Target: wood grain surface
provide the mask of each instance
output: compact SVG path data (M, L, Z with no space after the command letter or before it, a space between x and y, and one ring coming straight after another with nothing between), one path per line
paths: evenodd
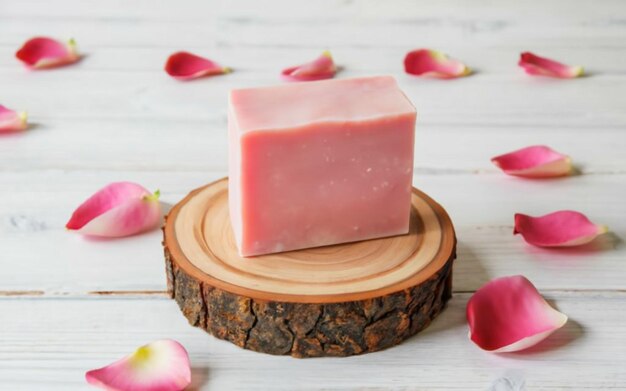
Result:
M168 214L164 228L164 246L174 264L196 281L236 294L256 299L285 302L314 303L331 303L375 298L418 285L429 279L454 258L456 240L452 223L444 209L420 190L413 189L411 199L411 214L409 234L383 238L244 258L238 254L228 212L228 178L223 178L193 191L175 206Z

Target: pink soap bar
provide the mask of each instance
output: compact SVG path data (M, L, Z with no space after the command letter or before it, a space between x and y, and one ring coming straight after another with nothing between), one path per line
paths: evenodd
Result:
M375 238L408 233L409 227L413 164L414 132L416 111L392 77L384 76L288 84L272 87L232 90L229 101L229 209L235 237L241 256L250 256Z

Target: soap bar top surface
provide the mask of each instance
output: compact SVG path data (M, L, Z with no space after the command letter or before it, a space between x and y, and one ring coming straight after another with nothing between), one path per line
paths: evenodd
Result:
M324 122L343 122L364 121L385 117L415 113L415 108L399 88L394 78L390 76L373 77L294 83L276 86L233 90L230 95L230 101L239 134L261 130L286 130Z

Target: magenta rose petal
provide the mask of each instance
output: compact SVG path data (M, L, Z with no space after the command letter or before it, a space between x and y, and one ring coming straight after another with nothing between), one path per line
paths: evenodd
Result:
M73 230L88 236L117 237L127 236L146 231L155 227L160 223L162 214L160 204L158 200L159 195L158 191L153 194L140 185L129 182L117 182L108 185L93 195L76 209L66 225L67 230Z
M80 59L76 49L76 43L72 38L67 44L54 39L46 37L37 37L29 40L16 52L16 57L28 67L34 69L39 69L56 67L74 63Z
M563 326L567 321L567 316L551 307L544 299L530 281L524 277L519 275L494 279L486 284L473 294L467 303L466 312L469 328L469 336L472 341L483 350L499 353L519 351L530 347L538 343Z
M531 178L544 178L565 176L571 174L572 170L571 158L554 150L547 146L539 145L524 148L492 158L491 161L504 172L510 175Z
M514 218L515 222L514 234L519 234L530 244L541 247L565 247L581 245L591 242L598 236L609 231L605 225L598 225L591 222L584 214L574 211L564 210L555 212L539 217L534 217L519 213L515 214Z
M436 50L424 49L420 49L409 52L405 57L404 62L405 73L418 76L427 76L439 78L455 78L470 75L471 69L461 62L450 58L445 54Z
M232 71L230 68L221 66L221 65L213 61L188 52L181 51L170 55L165 65L165 71L171 76L179 80L189 80L203 77L228 73Z
M332 78L335 76L337 69L334 63L331 53L328 51L324 51L319 57L312 61L301 65L291 67L284 69L281 73L282 78L288 81L312 81Z
M97 387L110 391L181 391L191 383L191 373L188 353L180 343L172 340L158 340L139 348L133 353L105 367L88 371L85 376L88 383Z
M27 116L26 112L18 112L5 107L5 106L0 105L0 134L7 133L11 133L20 131L24 130L28 127L27 120Z
M530 52L521 53L518 65L524 69L527 74L552 77L557 78L574 78L582 76L584 72L583 67L579 66L570 66L550 59L538 56Z

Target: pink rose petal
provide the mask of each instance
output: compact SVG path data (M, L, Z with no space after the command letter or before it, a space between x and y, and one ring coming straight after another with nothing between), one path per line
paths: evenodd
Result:
M223 67L217 63L208 59L198 56L188 52L181 51L170 55L165 65L165 71L171 76L179 80L189 80L212 75L216 75L228 73L232 71L229 67Z
M423 76L429 76L439 78L455 78L469 75L472 71L466 65L456 60L450 58L443 53L435 50L424 49L420 49L409 52L405 57L404 62L405 72L412 75Z
M290 67L283 70L281 74L284 79L290 81L312 81L333 78L335 75L337 70L330 52L325 50L318 58L310 62L297 66Z
M483 350L494 352L512 352L528 348L536 344L564 325L567 321L567 316L554 309L547 303L528 279L520 275L494 279L476 291L467 304L466 313L469 326L469 338Z
M556 177L568 175L572 172L572 166L570 157L559 153L546 146L539 145L528 147L495 157L490 160L507 174L517 176L532 178L539 178Z
M89 236L116 237L128 236L148 230L157 226L162 216L160 204L158 200L159 192L152 194L142 186L129 182L116 182L108 185L93 195L76 209L65 227Z
M5 133L9 133L24 130L27 128L27 116L26 112L19 112L12 110L0 105L0 134Z
M50 68L70 64L79 60L80 56L77 54L75 41L72 39L66 44L50 38L44 37L37 37L29 40L16 52L16 57L29 67L35 69Z
M584 71L582 66L569 66L550 59L544 58L536 55L530 52L522 52L520 58L518 65L524 69L527 74L534 75L538 75L559 78L575 78L583 75Z
M555 212L539 217L534 217L518 213L514 217L515 221L514 234L521 234L526 242L536 246L545 247L556 247L575 246L588 243L595 239L597 236L608 232L608 227L601 225L597 225L593 223L584 215L575 211L564 210Z
M172 340L158 340L137 349L134 353L100 369L91 370L86 373L86 380L90 384L109 391L181 391L191 383L191 373L188 353L180 343Z

